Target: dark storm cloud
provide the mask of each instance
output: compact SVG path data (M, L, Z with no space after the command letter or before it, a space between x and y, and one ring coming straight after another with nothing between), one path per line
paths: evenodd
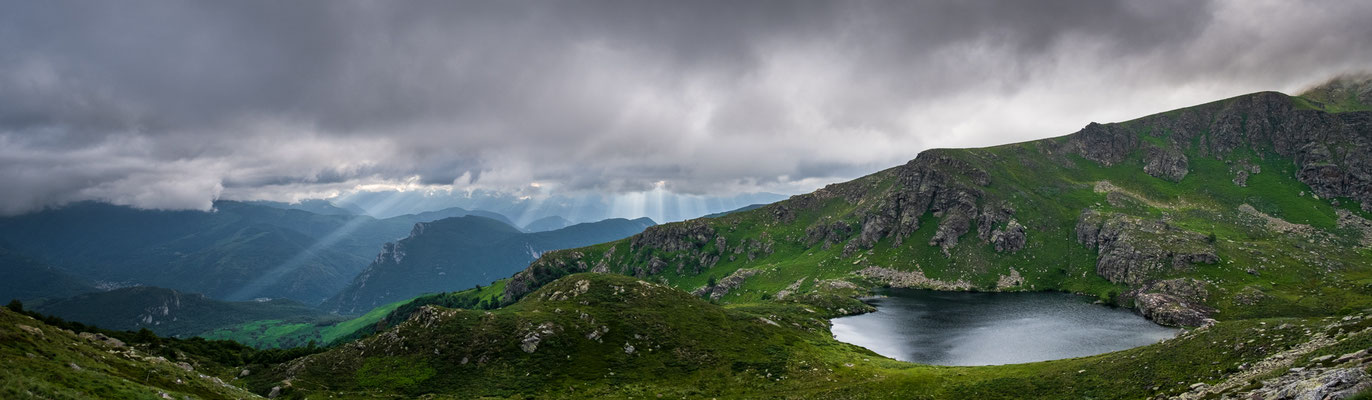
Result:
M901 163L925 148L993 144L1063 134L1092 120L1120 119L1255 90L1289 90L1341 71L1369 66L1372 6L1365 2L1155 1L792 1L702 2L662 1L456 2L448 1L0 2L0 146L0 213L16 213L87 198L157 208L207 208L215 197L293 199L367 188L431 186L526 191L533 182L555 190L635 191L664 186L680 193L719 194L759 190L800 191Z

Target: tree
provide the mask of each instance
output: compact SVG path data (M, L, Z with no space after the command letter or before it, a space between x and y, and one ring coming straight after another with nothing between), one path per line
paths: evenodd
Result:
M707 287L715 287L717 283L716 279L714 275L709 275L707 283Z
M158 336L146 327L141 329L135 334L134 341L138 343L146 343L155 346L160 344L160 340Z
M17 299L13 299L5 306L10 310L16 312L22 313L24 310L23 305L21 301Z

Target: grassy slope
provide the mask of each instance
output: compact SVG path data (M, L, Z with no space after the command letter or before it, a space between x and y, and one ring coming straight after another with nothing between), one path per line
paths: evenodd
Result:
M835 294L826 307L820 299L721 306L628 277L603 274L579 274L560 279L511 306L489 312L438 308L423 312L393 330L297 362L256 378L252 384L259 392L290 378L289 398L350 398L435 396L439 398L501 397L650 398L768 397L787 398L1141 398L1183 392L1192 382L1214 383L1227 374L1306 340L1312 334L1365 329L1367 325L1328 326L1334 320L1289 318L1236 321L1201 330L1155 345L1090 357L1026 364L984 367L943 367L918 365L886 359L861 348L832 340L827 328L835 306L855 306L850 298ZM1333 353L1369 343L1353 335L1319 352ZM547 327L532 354L519 347L522 339ZM598 341L586 335L601 326L609 328Z
M431 294L378 307L360 316L346 320L324 319L308 321L269 319L253 321L215 330L197 335L209 339L232 340L258 348L288 348L305 346L312 341L319 345L329 345L357 338L375 331L374 326L389 319L402 319L420 307L426 305L469 308L489 308L479 305L483 300L487 304L498 304L498 298L508 279L503 279L481 288L448 293Z
M252 321L218 329L197 335L208 339L231 340L258 348L287 348L307 346L311 342L321 345L330 344L380 320L397 308L412 300L405 300L378 307L363 315L354 318L342 320L335 319L297 320L265 319Z
M13 399L43 398L48 399L160 399L159 394L165 393L178 398L185 396L206 399L232 399L253 398L257 396L237 387L223 384L213 379L231 380L232 372L215 365L196 363L194 371L186 371L172 362L137 349L106 347L9 310L0 310L0 360L4 366L0 371L0 398Z

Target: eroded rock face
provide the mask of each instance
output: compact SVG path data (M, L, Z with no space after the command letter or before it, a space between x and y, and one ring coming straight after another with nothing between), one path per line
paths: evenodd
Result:
M1133 298L1136 311L1145 317L1159 324L1173 326L1205 326L1214 322L1212 318L1215 310L1205 305L1210 293L1203 282L1188 278L1158 281L1125 294L1124 296Z
M586 256L578 251L567 250L549 252L545 254L524 270L511 277L502 293L502 303L510 304L527 294L531 293L539 287L560 277L574 273L585 272L591 268L582 259Z
M698 220L691 220L680 223L660 225L650 227L640 234L632 237L630 249L651 248L669 252L698 249L716 238L716 231L704 221Z
M1148 220L1120 214L1102 213L1095 210L1085 210L1079 218L1076 230L1078 241L1089 248L1098 250L1097 273L1111 282L1140 287L1160 275L1185 270L1197 263L1213 264L1219 261L1214 248L1204 235L1175 228L1162 221Z
M1159 324L1171 326L1202 326L1214 321L1209 316L1177 298L1171 295L1159 293L1146 293L1138 295L1135 299L1136 310L1146 318Z
M844 246L844 253L850 255L857 251L871 248L881 239L890 237L894 246L900 246L908 236L920 227L920 217L929 212L939 219L939 226L928 244L941 248L946 255L971 228L971 222L980 215L979 200L986 196L980 187L989 185L989 175L974 165L938 150L922 152L916 159L895 170L898 189L864 212L859 235Z
M1152 176L1174 182L1179 182L1188 174L1189 170L1188 158L1180 149L1173 147L1165 148L1149 145L1146 153L1144 171Z
M756 269L738 269L722 279L718 280L714 286L704 286L691 292L694 295L698 297L708 295L711 300L718 300L731 291L741 286L746 279L760 272Z
M1076 154L1093 161L1109 166L1123 161L1127 155L1137 147L1138 135L1121 127L1117 124L1101 124L1092 122L1069 138L1065 145L1066 152Z
M997 252L1015 252L1023 249L1026 243L1025 227L1013 219L1007 223L1005 228L993 231L989 240L994 246Z

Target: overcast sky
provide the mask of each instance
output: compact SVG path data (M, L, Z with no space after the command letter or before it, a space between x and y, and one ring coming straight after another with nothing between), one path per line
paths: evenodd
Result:
M902 163L927 148L991 145L1069 134L1091 121L1116 121L1254 91L1277 90L1292 93L1336 74L1372 68L1372 1L967 1L472 1L0 1L0 214L15 214L80 200L98 200L149 208L209 208L213 199L294 199L389 188L495 189L531 195L582 192L625 193L660 187L677 193L715 195L760 191L798 193Z

